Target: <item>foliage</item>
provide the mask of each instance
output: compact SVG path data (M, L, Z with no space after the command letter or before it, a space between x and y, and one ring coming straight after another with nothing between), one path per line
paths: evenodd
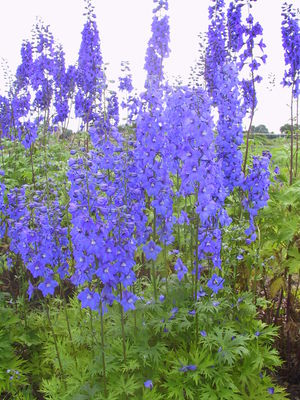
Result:
M271 349L273 339L277 334L276 329L266 325L256 319L256 311L249 294L233 295L228 288L225 294L214 299L207 297L202 298L195 304L199 328L202 333L196 339L194 329L196 316L191 312L191 303L188 294L191 288L189 283L179 284L174 276L169 300L158 304L139 302L136 311L126 317L126 363L123 359L122 342L119 335L121 327L118 307L112 307L109 316L105 316L105 336L107 341L104 349L107 362L107 386L110 399L134 398L171 399L198 398L205 399L210 395L220 399L254 398L260 394L268 398L268 387L275 387L275 394L272 398L282 399L286 397L279 387L273 385L268 375L280 362L276 352ZM46 399L103 399L103 365L99 356L102 350L99 332L100 318L98 313L81 309L78 300L74 296L67 307L75 351L74 353L66 331L66 321L62 310L63 304L57 301L52 302L50 310L51 319L55 330L64 373L62 378L55 352L55 345L51 337L49 326L45 321L45 312L37 309L30 312L25 329L18 327L19 321L11 315L9 325L7 318L4 322L10 334L10 350L4 355L10 358L10 371L18 370L20 378L15 378L11 382L8 375L6 385L14 383L14 390L9 385L1 388L19 397L28 384L29 371L33 383L40 387ZM23 361L14 356L12 343L17 342L27 349L27 356L31 361L31 372L25 366ZM153 390L145 388L143 382L150 378L153 383ZM144 289L144 297L149 296L152 287L147 283ZM175 318L171 318L174 301L179 306ZM195 365L195 370L184 370L182 366ZM16 337L17 332L23 332L23 336ZM3 370L4 376L9 374ZM221 303L216 305L217 299Z

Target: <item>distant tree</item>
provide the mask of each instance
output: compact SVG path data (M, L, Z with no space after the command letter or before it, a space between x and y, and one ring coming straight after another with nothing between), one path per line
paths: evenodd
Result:
M289 132L291 132L291 124L288 123L284 124L284 125L280 127L280 132L283 134ZM296 124L294 124L293 127L294 131L297 130L299 130L300 126Z
M269 133L268 129L265 125L261 124L262 125L258 125L255 130L256 133Z
M253 124L251 127L251 133L255 133L256 132L256 128Z

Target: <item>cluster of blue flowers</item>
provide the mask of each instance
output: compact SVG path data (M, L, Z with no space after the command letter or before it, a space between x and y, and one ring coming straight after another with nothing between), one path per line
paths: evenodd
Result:
M20 141L29 148L36 139L41 121L47 131L51 124L63 124L68 118L71 101L75 99L75 112L88 132L93 147L72 150L67 174L69 189L68 206L62 206L52 184L48 179L33 192L30 185L8 191L6 200L3 179L0 184L0 202L2 218L1 236L7 233L12 257L20 260L30 273L29 297L39 288L43 296L52 295L63 280L67 279L78 288L78 297L83 307L104 311L116 301L127 311L134 308L137 297L134 293L136 258L138 249L153 266L162 250L165 256L167 247L175 254L173 265L165 272L175 271L180 282L190 274L196 275L196 282L205 267L212 270L206 286L215 294L223 288L221 251L223 228L232 222L226 211L226 200L235 188L242 188L246 194L242 204L249 214L250 225L246 232L249 243L255 239L255 217L260 209L267 204L269 183L269 154L253 158L253 164L245 177L242 172L242 121L246 113L241 94L240 69L250 60L251 71L257 71L258 64L253 55L254 41L263 31L249 14L245 25L242 20L243 1L232 1L226 13L225 0L214 0L209 12L210 23L205 68L206 87L177 85L171 86L166 82L163 71L164 60L169 54L169 33L168 0L155 0L151 35L146 54L145 68L147 75L144 92L139 97L133 93L132 77L128 63L122 63L122 75L119 80L119 89L123 97L121 103L116 92L108 90L104 70L98 30L92 0L86 0L86 16L77 66L66 67L63 49L56 45L48 27L39 22L35 26L33 40L22 43L22 62L16 73L16 80L8 97L0 97L0 122L3 135ZM119 103L127 112L127 126L135 128L122 135L119 131ZM182 242L180 232L189 232L192 259L189 266L183 253L186 249ZM195 299L198 300L207 293L196 286ZM51 120L49 110L53 104L56 112ZM219 117L214 123L214 107ZM191 366L184 366L183 372L192 370ZM176 306L170 318L175 318ZM263 41L257 45L263 50ZM154 278L159 272L154 269Z
M91 0L85 0L86 4L86 11L85 15L87 19L82 32L82 40L79 52L78 65L76 73L76 84L78 88L75 98L75 112L76 116L82 118L83 122L88 126L89 122L94 121L97 117L97 101L101 103L105 80L102 64L103 64L101 51L99 34L96 22L96 17Z
M88 127L96 118L98 110L101 106L103 89L105 88L105 79L103 69L99 35L93 6L91 0L86 0L86 21L82 33L82 40L77 65L66 67L65 62L65 55L61 46L56 44L49 27L39 20L35 24L33 28L33 36L31 41L24 41L21 48L21 63L17 69L15 79L7 95L0 97L0 122L3 136L13 140L21 141L25 148L29 148L37 140L39 127L43 124L43 129L47 131L56 129L59 124L63 125L67 123L71 110L71 105L75 102L75 115L81 119L83 126ZM56 112L52 116L53 108ZM111 104L115 103L112 97Z
M145 69L147 72L147 77L145 85L146 89L151 92L157 88L164 77L163 74L163 61L169 54L169 41L170 39L169 18L166 12L168 9L168 0L153 0L159 4L154 8L153 13L154 13L151 27L152 35L148 43L145 62Z
M282 6L282 17L283 17L281 30L282 32L282 39L283 45L285 52L284 57L287 68L284 73L283 86L292 86L294 98L298 96L300 92L299 86L300 82L300 30L299 15L298 17L295 9L292 4L285 2Z
M247 175L243 183L242 188L246 192L246 196L243 200L243 205L245 209L249 214L249 226L245 232L248 237L247 242L249 244L256 239L255 226L254 219L257 215L259 210L266 206L269 198L268 190L270 185L270 174L269 167L271 155L269 152L264 152L262 156L254 156L252 166L249 170Z
M5 212L6 208L4 196L5 196L5 192L6 188L4 182L3 184L4 171L2 170L0 170L0 194L0 213L1 217L0 228L0 239L2 239L4 237L6 230L5 216L6 214Z
M67 227L62 227L62 221L64 210L59 204L56 195L52 198L47 198L44 190L38 190L32 195L29 188L24 186L20 189L14 189L7 193L8 200L5 212L7 216L7 233L10 240L10 250L15 258L19 258L30 273L34 284L30 281L28 293L30 298L35 289L39 289L44 297L53 294L60 281L66 278L69 272L69 267L68 262L70 255L69 243L67 233Z

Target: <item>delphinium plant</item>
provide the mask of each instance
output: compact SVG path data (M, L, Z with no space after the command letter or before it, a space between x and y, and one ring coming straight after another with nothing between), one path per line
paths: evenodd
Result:
M155 261L162 250L166 255L166 246L172 242L172 226L173 222L172 211L173 206L172 191L172 182L168 173L167 158L169 154L169 141L166 132L163 106L161 98L164 94L164 88L165 82L163 68L164 59L169 56L169 18L167 14L168 6L168 1L159 1L154 9L151 29L152 35L148 43L145 61L145 69L147 73L145 85L146 91L142 94L139 112L136 122L137 126L136 131L137 144L136 149L136 155L140 174L139 177L141 186L145 189L145 208L148 214L148 232L149 238L148 243L144 243L143 249L146 259L151 265L151 272L153 283L153 293L154 301L158 301L157 278L157 271L155 265Z
M63 50L55 45L48 27L36 26L35 42L22 45L23 61L17 72L19 88L13 108L1 97L1 123L5 128L13 113L33 110L43 114L43 121L35 120L32 135L41 127L46 147L51 124L66 124L71 98L75 94L75 111L88 135L85 146L71 149L65 185L57 188L49 178L49 161L45 163L42 178L33 179L32 184L11 189L4 194L1 206L3 225L12 254L9 263L21 266L23 306L21 316L27 329L36 328L44 359L26 347L23 358L38 367L40 374L32 371L32 399L34 390L48 399L224 399L285 398L284 391L272 382L269 374L281 361L271 347L277 330L258 321L252 295L238 291L237 285L232 284L233 252L226 250L233 238L228 235L235 230L245 235L234 245L237 252L241 241L254 241L255 216L267 201L269 182L269 154L253 159L253 164L243 175L242 166L242 119L245 114L239 71L249 57L256 71L252 52L254 36L262 32L249 16L247 29L240 21L241 3L232 3L227 14L224 1L213 1L209 14L210 21L204 85L169 85L164 74L164 60L169 54L169 21L167 0L154 0L152 31L146 53L145 69L147 74L145 90L138 98L133 95L129 69L124 65L125 77L120 79L120 90L128 92L122 106L128 109L127 124L133 134L119 132L119 107L117 94L109 89L104 72L98 31L92 1L86 0L86 22L83 29L77 69L66 70ZM243 204L251 225L245 233L232 206L234 195L243 189L246 195L239 195L238 214ZM13 369L6 378L5 394L21 395L17 385L9 389L6 382L17 374ZM25 293L37 307L32 313ZM231 53L242 51L242 60ZM48 331L43 327L47 317ZM52 105L56 110L54 115L50 112ZM214 107L218 110L215 122Z
M294 105L295 101L299 96L299 83L300 79L299 75L300 67L300 58L299 53L300 45L299 32L300 34L299 21L299 17L293 5L285 2L282 7L282 24L281 28L282 34L282 42L284 50L284 55L286 68L282 84L285 86L291 87L291 103L290 107L291 127L291 139L290 162L290 186L293 182L293 170L297 170L297 160L298 154L296 151L296 159L294 162Z
M291 126L290 137L290 150L289 173L289 185L292 186L296 178L298 166L298 133L296 143L296 152L294 152L294 135L295 101L299 98L300 68L300 34L299 15L299 10L296 10L292 3L285 2L282 6L282 22L281 27L282 39L282 43L284 50L284 58L286 67L282 83L285 86L290 87L291 91L290 112L290 122ZM284 272L284 276L287 281L286 300L286 324L289 326L291 319L293 293L293 277L292 275L293 269L286 266ZM286 338L286 343L288 370L291 365L291 359L290 355L291 349L291 334L289 329L287 329ZM297 233L287 242L287 253L286 258L288 260L293 252L297 238L298 228ZM294 212L291 203L288 207L289 214ZM297 271L299 276L299 270Z
M82 32L82 38L80 46L76 72L75 112L75 116L81 119L81 128L87 133L90 127L97 118L97 110L103 106L103 98L105 98L106 81L104 72L102 54L100 44L99 32L96 21L96 16L94 12L94 7L91 0L85 0L85 14L86 20ZM85 146L88 151L89 137L87 134Z

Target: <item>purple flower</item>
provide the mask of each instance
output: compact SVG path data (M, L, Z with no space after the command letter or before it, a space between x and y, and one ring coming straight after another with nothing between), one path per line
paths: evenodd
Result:
M169 255L178 254L179 252L179 250L175 249L170 251L169 250Z
M94 292L93 292L87 288L86 288L78 294L77 298L81 301L82 307L82 308L86 308L88 307L92 310L98 310L99 308L100 300L100 296L98 293Z
M181 372L193 371L197 370L197 366L195 365L185 365L187 366L182 365L182 367L178 370Z
M157 257L161 250L161 247L155 244L152 240L147 243L149 244L144 245L143 250L148 261L149 260L153 260L155 261Z
M174 307L171 311L171 315L169 319L169 320L173 320L174 319L176 314L177 314L178 310L178 307Z
M122 296L122 300L120 300L120 304L122 305L125 312L126 312L131 309L132 310L136 309L135 308L135 303L138 298L136 295L128 291L123 291Z
M35 289L35 288L29 280L29 286L27 292L29 300L31 300L31 298Z
M275 391L274 388L275 387L270 387L267 389L269 394L273 395Z
M148 380L144 382L144 385L145 387L150 389L151 391L153 388L153 384L152 380Z
M53 295L54 293L55 288L58 286L58 282L54 280L50 277L47 277L45 280L38 285L38 289L40 289L41 290L44 297L46 297L48 294Z
M205 297L207 295L206 293L202 288L201 286L200 289L197 294L197 299L198 301L201 297Z
M180 258L178 258L174 267L175 271L177 271L177 275L179 280L181 281L182 280L184 276L188 271L187 267L185 266Z
M208 281L207 285L214 293L218 293L219 290L223 288L224 279L215 274L213 274L212 278Z
M201 336L206 337L207 335L207 334L205 330L201 330L200 332Z

